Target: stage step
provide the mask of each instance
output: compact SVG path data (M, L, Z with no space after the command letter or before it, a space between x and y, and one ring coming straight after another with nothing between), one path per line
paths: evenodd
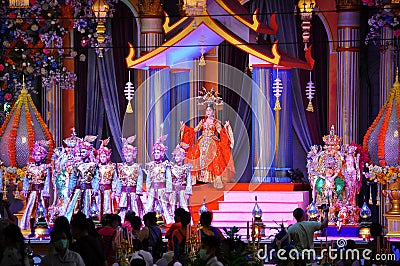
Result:
M260 207L263 212L268 210L270 212L280 211L281 212L288 212L292 213L295 208L299 207L299 203L297 202L258 202L258 206ZM252 212L253 209L255 205L255 202L245 202L235 201L237 202L229 201L219 201L219 210L223 211L228 212L232 210L244 210Z
M279 192L274 192L258 191L254 192L242 191L228 191L224 193L224 201L236 201L239 199L244 202L255 202L256 195L258 202L303 202L304 200L308 200L308 192L304 191L300 191L286 192L287 191Z
M230 211L214 210L213 213L213 217L214 221L217 220L221 220L227 217L228 217L232 220L236 220L240 221L244 220L251 221L252 219L252 213L248 211L244 211L240 210L236 211ZM263 213L262 217L263 221L277 221L281 222L282 221L286 222L289 221L291 222L293 219L292 215L292 211L288 212L274 212L270 211L272 212L263 212Z
M260 208L263 212L262 218L266 231L266 236L277 234L279 228L279 224L283 223L285 227L291 224L295 223L292 212L296 208L300 207L304 209L308 206L308 191L257 191L225 191L223 199L218 201L218 208L214 209L210 209L213 213L213 225L221 229L224 227L231 228L235 226L241 229L238 234L246 238L247 230L247 221L251 224L252 216L252 211L255 205L255 196L257 196L257 202Z

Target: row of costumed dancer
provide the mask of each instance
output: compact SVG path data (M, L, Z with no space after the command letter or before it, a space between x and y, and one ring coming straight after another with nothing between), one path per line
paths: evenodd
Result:
M137 148L132 145L135 136L122 140L124 162L114 163L110 161L111 151L107 146L109 139L101 141L100 146L96 151L92 145L97 136L77 137L73 129L72 136L64 140L66 147L55 148L51 163L45 163L48 152L46 143L42 141L35 142L31 156L31 160L26 167L22 191L26 201L26 207L20 223L22 229L27 230L38 224L39 219L46 219L41 221L51 225L57 216L66 216L69 220L73 214L81 211L88 217L97 219L107 213L118 213L124 221L126 211L131 210L141 217L145 212L156 211L162 213L167 224L174 222L173 215L176 208L181 207L188 211L188 207L192 190L191 168L190 164L183 164L187 152L178 145L173 151L174 163L165 159L167 148L163 143L167 136L162 136L154 143L152 151L154 160L146 164L146 168L142 169L141 165L135 162ZM147 176L146 181L147 198L145 207L142 202L144 172Z

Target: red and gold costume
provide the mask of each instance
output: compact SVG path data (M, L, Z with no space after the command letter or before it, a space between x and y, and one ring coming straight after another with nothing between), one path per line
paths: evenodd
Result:
M212 182L217 187L222 187L222 181L227 182L233 181L235 170L231 150L231 144L233 144L233 136L230 127L222 127L221 122L215 118L211 124L206 124L206 118L203 118L195 128L192 128L185 125L181 128L181 142L190 145L186 150L187 152L185 164L192 164L192 171L193 181ZM200 131L202 133L196 143L194 141L196 132Z

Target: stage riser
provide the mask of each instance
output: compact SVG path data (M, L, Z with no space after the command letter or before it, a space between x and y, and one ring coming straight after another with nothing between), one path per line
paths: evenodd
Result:
M270 212L278 211L281 212L290 212L291 216L291 220L293 218L292 213L294 209L300 206L301 206L302 202L294 202L296 203L290 202L286 203L278 202L258 202L259 206L262 210L264 214L264 210ZM230 212L231 210L238 211L240 210L243 211L245 210L250 212L252 211L255 204L254 202L232 202L220 201L219 204L219 210L227 212Z
M255 205L255 196L257 196L257 202L263 213L262 219L266 230L265 236L274 235L278 232L275 228L280 227L277 224L283 223L285 227L296 222L293 217L293 210L299 207L306 209L309 203L309 191L277 191L259 190L262 185L255 191L249 191L243 190L239 191L234 189L226 191L217 191L211 188L203 189L194 187L192 203L200 203L202 198L206 195L207 205L208 209L213 212L213 225L221 229L224 227L231 228L235 226L240 228L239 234L245 239L247 232L247 222L252 220L252 211ZM198 204L192 204L192 213L195 221L198 221ZM220 198L220 200L214 200L214 198Z
M267 193L260 191L255 192L241 191L229 191L224 193L224 197L225 201L234 201L239 199L243 202L254 202L256 195L259 202L296 202L301 201L308 200L308 192L285 192L287 191L281 192L273 192L269 191Z
M233 220L240 220L247 219L247 221L251 221L253 217L251 212L242 212L239 210L238 212L230 211L216 210L214 211L213 212L213 219L216 220L221 220L228 217ZM263 214L262 218L264 222L269 221L273 221L282 222L280 221L288 222L292 222L293 220L292 216L292 212L279 212L281 213L275 212L276 213L271 212L267 213L263 212Z

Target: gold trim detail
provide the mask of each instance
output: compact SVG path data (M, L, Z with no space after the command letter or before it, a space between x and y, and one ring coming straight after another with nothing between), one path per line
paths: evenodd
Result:
M236 38L225 31L217 24L213 20L209 15L207 11L205 11L203 16L197 17L186 27L180 32L176 35L157 48L135 60L131 59L135 56L134 46L130 43L128 43L129 47L130 47L128 56L126 57L127 67L131 68L159 54L168 49L174 45L195 30L202 24L206 25L210 29L215 33L225 40L234 45L240 49L260 59L270 63L278 65L281 57L278 52L277 41L275 41L272 47L272 51L273 57L267 56L259 52L248 46L248 43L246 43L237 38ZM175 24L172 26L176 27Z
M164 11L165 19L163 26L164 33L166 34L168 33L184 22L184 21L188 19L190 17L184 17L182 18L172 25L170 25L170 18L167 12Z

